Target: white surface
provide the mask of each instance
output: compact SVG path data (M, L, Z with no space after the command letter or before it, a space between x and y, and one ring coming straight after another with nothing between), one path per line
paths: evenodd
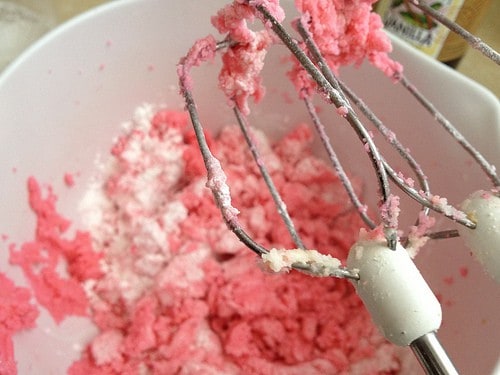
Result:
M437 331L441 327L442 313L440 304L405 249L398 243L396 250L389 249L386 245L385 240L364 240L358 242L351 248L347 262L348 268L359 270L359 280L353 281L357 292L367 308L373 320L386 339L398 346L408 346L415 340L429 333Z
M167 103L172 107L182 108L183 103L177 92L175 65L194 40L211 32L208 15L218 8L217 1L123 0L98 8L60 27L37 43L5 70L0 80L0 181L0 233L10 235L10 241L20 242L32 238L34 221L27 205L25 182L28 175L35 175L40 181L53 184L60 197L59 206L63 212L78 221L76 207L85 187L83 182L93 173L93 164L96 154L106 152L122 121L129 119L136 107L144 102ZM462 374L486 374L491 372L498 361L500 350L500 289L472 258L460 239L430 243L417 258L418 265L433 291L441 295L443 302L443 322L439 337ZM431 117L416 105L404 91L370 68L364 67L360 70L346 69L341 75L410 147L428 174L434 193L448 196L452 203L460 202L472 191L489 187L483 175L458 146L436 127ZM493 162L500 165L499 144L500 114L498 100L483 88L449 69L396 42L395 56L405 64L407 74ZM78 355L78 349L92 333L88 325L72 318L57 328L45 314L39 321L40 329L23 333L16 338L15 345L20 374L60 374ZM288 104L283 93L291 93L289 83L284 83L285 69L279 65L279 49L264 78L270 95L254 112L253 124L265 128L271 136L280 136L298 120L308 118L300 103ZM365 178L368 185L366 196L369 201L376 202L375 178L360 144L345 124L337 124L337 115L326 120L335 133L334 144L347 169ZM195 77L196 97L203 121L222 124L233 117L225 111L225 101L216 93L215 66L198 72ZM7 266L7 243L1 243L0 267L21 283L25 283L19 271ZM64 172L80 172L75 189L65 190L62 181ZM403 223L413 223L417 207L403 202ZM456 226L443 218L438 225L445 228ZM464 266L468 271L467 277L461 277L459 271ZM391 160L394 153L384 151ZM395 162L395 169L403 164Z

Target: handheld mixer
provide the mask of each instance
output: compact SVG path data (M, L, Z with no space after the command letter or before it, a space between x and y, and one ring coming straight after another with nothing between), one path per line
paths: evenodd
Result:
M319 276L331 276L351 279L376 324L387 339L397 345L410 346L428 373L437 374L454 374L456 370L434 334L441 325L441 310L438 302L405 249L418 247L429 238L445 238L459 235L456 230L429 233L432 221L428 215L430 209L456 221L464 227L460 232L488 272L499 282L500 258L495 248L499 235L498 223L500 208L498 190L500 182L494 168L411 83L401 72L397 64L389 64L386 72L394 80L401 83L474 158L492 182L493 190L474 193L462 206L463 211L453 207L443 198L432 194L425 174L417 162L395 136L363 102L360 98L333 74L328 59L316 42L315 26L320 22L305 12L294 24L303 42L297 42L281 24L283 15L280 8L272 2L251 1L234 3L234 8L240 10L242 18L261 17L269 34L277 36L312 79L300 88L299 95L303 98L315 128L335 169L342 181L353 203L371 232L365 235L352 247L346 266L341 266L339 261L300 250L292 252L273 249L269 250L254 242L237 221L238 210L231 205L231 197L221 165L211 153L206 141L191 91L190 68L210 59L220 50L232 51L244 44L235 30L225 30L230 35L218 44L212 37L200 40L179 65L180 82L208 173L208 186L211 190L228 226L244 244L264 259L273 269L292 268ZM371 218L352 185L324 131L324 127L310 97L316 90L329 102L335 105L338 114L347 120L363 143L376 173L381 196L379 207L381 225ZM255 143L246 117L248 110L245 105L248 93L238 96L233 94L234 114L280 213L298 249L305 248L280 196L271 179ZM395 170L381 154L371 135L353 108L353 103L366 116L408 164L416 177L419 185L416 189L412 180ZM407 236L400 236L398 225L399 198L391 192L389 179L423 207L415 225ZM481 42L458 29L467 38L495 62L500 63L499 55ZM440 21L448 22L429 10L421 0L414 4ZM277 39L261 43L261 52L276 43ZM252 74L257 77L259 73L259 62L254 61ZM251 94L256 97L260 94L255 91Z

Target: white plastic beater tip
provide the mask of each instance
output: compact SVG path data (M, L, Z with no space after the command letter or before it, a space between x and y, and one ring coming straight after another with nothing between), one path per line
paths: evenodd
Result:
M475 229L471 229L464 227L459 230L460 234L476 259L480 262L488 274L498 283L500 283L500 198L491 192L481 190L473 193L462 203L461 208L468 216L477 225Z
M441 324L442 316L441 307L437 299L404 248L398 243L395 250L388 249L385 239L378 240L359 240L351 249L347 261L347 267L351 270L355 269L359 270L359 280L353 282L358 294L369 311L374 322L386 339L398 346L408 346L415 340L428 333L437 331Z

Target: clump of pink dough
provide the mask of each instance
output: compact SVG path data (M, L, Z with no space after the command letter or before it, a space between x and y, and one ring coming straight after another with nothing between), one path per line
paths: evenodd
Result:
M154 112L150 106L137 110L134 121L126 126L127 132L117 140L111 161L103 171L103 180L91 189L82 206L95 246L103 255L104 275L87 283L93 319L101 332L90 344L81 360L72 366L69 374L145 372L160 374L259 374L390 373L399 369L399 362L392 347L377 332L351 285L344 280L329 278L320 281L298 272L277 276L264 273L258 268L255 255L243 246L226 227L208 189L201 157L185 114L169 111ZM345 259L349 247L354 241L361 222L356 212L346 202L347 198L338 180L324 163L311 154L312 135L308 127L300 126L276 145L271 145L260 133L256 133L263 155L305 242L333 256ZM239 220L254 239L266 246L292 246L291 242L267 191L236 128L224 128L216 140L209 137L212 148L224 167L235 206L241 210Z
M387 55L392 49L390 39L383 30L383 24L378 14L372 11L372 7L375 0L342 0L338 1L320 0L295 0L296 8L303 14L310 32L325 58L329 62L330 68L337 72L340 67L355 64L360 64L365 58L391 77L400 72L402 68L400 64L390 59Z
M295 0L296 8L302 14L299 18L315 42L332 71L337 74L342 66L358 65L367 60L394 80L399 79L403 67L387 55L392 49L390 40L383 30L383 24L378 14L372 11L372 6L375 0L342 0L338 1L324 0ZM242 1L236 0L221 9L211 19L212 23L227 44L222 50L222 66L219 76L219 88L223 91L231 107L235 106L246 116L250 111L248 101L251 97L256 102L260 101L265 93L261 75L268 50L276 43L281 44L271 27L271 22L265 19L259 10L262 6L280 24L285 18L284 11L276 0ZM178 74L186 89L191 90L190 69L204 61L212 59L216 52L215 37L209 36L197 41L185 57L181 59L178 69ZM290 56L293 66L288 75L302 98L316 92L316 85L294 56ZM255 30L250 27L257 17L262 21L264 26L261 30ZM338 114L345 116L345 108L341 107Z
M233 43L222 55L222 61L223 65L219 75L219 86L229 100L230 105L235 105L245 114L249 114L248 100L251 96L257 103L264 96L265 92L260 74L264 66L265 57L269 48L273 43L273 33L266 28L259 31L250 30L248 23L253 21L259 14L254 7L243 2L234 1L223 8L212 19L212 23L221 34L226 34L228 39ZM252 1L252 5L264 5L281 21L285 16L277 1Z
M78 231L73 235L69 235L70 222L56 211L56 196L49 187L45 197L40 186L34 177L30 177L28 181L29 203L37 219L35 240L21 244L19 249L12 245L10 249L10 263L21 267L32 288L37 301L48 310L56 322L61 322L66 316L73 315L86 316L87 312L88 303L81 282L100 275L99 261L100 255L93 251L89 233ZM62 263L68 275L64 275L58 269Z
M324 0L296 0L295 4L301 15L301 21L312 37L332 71L338 74L341 67L351 65L359 65L366 59L392 79L397 79L402 71L402 65L391 59L387 54L392 51L390 39L383 30L383 24L378 14L372 11L372 5L377 0L342 0L338 1ZM299 63L293 58L293 67L288 74L294 83L297 90L302 96L310 95L315 92L315 85Z
M17 374L16 363L14 355L14 349L12 337L17 332L35 327L35 321L39 314L38 310L31 302L31 293L29 289L17 286L4 274L0 272L0 374L7 375L13 375Z

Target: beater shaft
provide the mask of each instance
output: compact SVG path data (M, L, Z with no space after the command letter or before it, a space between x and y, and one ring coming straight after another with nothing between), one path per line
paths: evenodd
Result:
M418 359L421 365L428 375L458 375L458 373L443 347L441 345L435 333L431 332L422 336L411 343L410 346L417 359Z

